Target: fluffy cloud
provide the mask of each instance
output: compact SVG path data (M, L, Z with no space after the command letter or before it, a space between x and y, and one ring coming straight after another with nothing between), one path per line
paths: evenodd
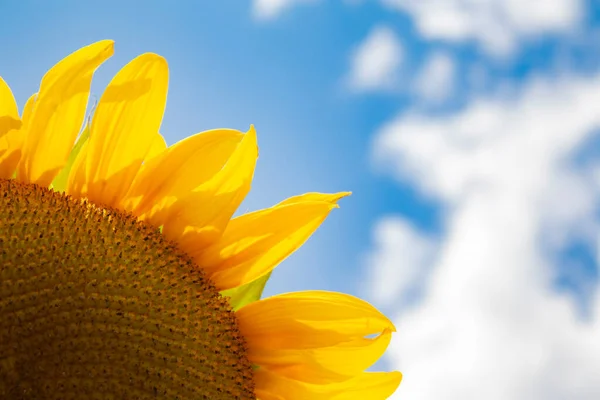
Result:
M401 43L394 33L389 27L379 26L373 29L362 43L357 47L352 56L350 73L348 77L348 84L354 89L359 91L388 90L393 89L397 82L399 70L402 63L403 55L403 48Z
M422 285L436 249L434 240L420 232L408 222L399 216L383 219L375 228L375 251L368 258L369 284L372 291L370 297L379 304L389 304L398 299L398 294L406 294ZM388 279L392 275L395 279Z
M303 3L312 3L319 0L253 0L252 7L252 11L255 17L262 20L266 20L273 19L277 17L285 11L293 6Z
M455 42L459 41L474 40L482 44L487 51L496 54L506 54L512 50L519 39L530 37L541 34L567 31L573 28L581 20L583 0L532 0L528 1L510 0L381 0L392 8L411 14L421 35L430 39L440 39Z
M422 68L416 81L415 93L419 99L428 103L437 104L445 101L451 96L454 89L456 68L453 58L449 54L439 51L433 53Z
M406 376L395 398L417 400L451 399L546 400L560 399L589 400L600 398L600 296L593 298L589 318L581 318L573 297L556 291L552 286L558 261L555 256L572 238L582 238L593 246L600 231L595 215L600 197L597 178L599 161L590 162L585 168L571 160L600 125L600 76L588 80L571 77L530 83L514 98L497 97L473 100L469 106L453 115L435 117L416 113L402 115L382 128L374 143L374 153L377 160L390 168L396 177L445 203L445 227L423 288L424 298L413 306L397 307L407 287L389 282L417 276L414 269L423 266L422 246L406 243L429 243L413 229L408 239L388 229L386 238L381 238L381 228L377 229L375 258L382 272L373 282L372 293L382 290L386 295L378 298L382 307L396 308L395 322L399 331L390 350L390 361ZM379 225L393 224L396 219L384 220ZM402 253L390 251L396 245Z
M582 22L585 4L584 0L554 0L550 3L546 0L417 0L379 0L390 9L406 13L412 17L421 36L429 40L441 40L451 42L459 42L474 41L480 44L486 52L496 55L508 55L517 47L519 42L547 34L563 34L576 33L578 25ZM303 3L315 3L320 0L252 0L252 10L255 17L263 20L275 18L294 6ZM346 0L345 4L352 5L360 4L362 0Z

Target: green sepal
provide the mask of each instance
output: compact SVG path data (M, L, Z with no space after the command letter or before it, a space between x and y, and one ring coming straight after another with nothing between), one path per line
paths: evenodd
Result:
M246 305L260 299L264 290L266 284L271 275L271 271L261 277L249 283L239 287L222 291L221 295L229 298L230 304L234 311L236 311Z
M66 188L68 180L69 175L75 161L83 146L89 138L89 125L84 128L84 129L80 135L71 152L68 158L66 163L59 173L55 178L52 183L52 190L59 192L64 192Z

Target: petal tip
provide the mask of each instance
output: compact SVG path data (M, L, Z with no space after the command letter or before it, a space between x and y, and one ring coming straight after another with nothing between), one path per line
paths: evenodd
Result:
M103 54L106 59L114 54L114 47L115 41L111 39L105 39L90 45L101 49L99 54Z
M112 39L106 39L99 42L100 43L104 44L106 48L114 48L115 41Z
M389 373L391 376L395 386L393 393L395 393L397 389L400 385L403 379L403 374L399 371L393 371Z
M340 192L335 194L335 196L334 201L338 201L343 198L346 197L348 197L353 194L352 193L351 191L347 191L343 192Z
M383 333L390 332L388 333L393 333L397 332L397 329L392 320L385 315L386 314L381 313L381 315L385 318L387 325L382 332Z
M255 128L253 124L251 124L250 127L246 133L246 135L249 135L254 138L254 141L256 141L257 133Z
M140 55L133 60L131 61L134 61L152 63L156 64L156 65L164 68L164 67L168 68L168 63L166 59L162 56L158 54L152 52L148 52Z

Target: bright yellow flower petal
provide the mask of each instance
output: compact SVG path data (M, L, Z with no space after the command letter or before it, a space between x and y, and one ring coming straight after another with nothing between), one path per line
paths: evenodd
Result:
M349 193L332 194L310 194L303 196L295 196L293 201L285 202L271 208L243 215L232 219L219 241L200 251L192 248L188 250L194 259L202 266L218 288L223 290L240 286L256 279L270 271L302 245L322 223L332 209L337 207L336 201Z
M152 150L161 124L165 108L168 85L168 65L164 58L154 54L148 53L137 57L120 70L110 83L100 99L91 123L90 138L87 151L85 182L73 185L70 189L86 187L86 193L72 192L77 196L85 196L97 203L117 207L129 189L144 160Z
M25 131L27 130L30 123L31 123L33 112L37 98L38 94L39 93L35 93L29 97L23 109L23 111L21 119L23 121L23 125L20 129Z
M85 177L86 171L86 162L88 154L89 138L82 146L72 166L67 180L66 193L76 196L87 191L87 185Z
M315 192L311 192L291 197L277 204L278 206L281 205L291 204L304 202L319 201L325 202L334 203L344 197L351 195L351 192L342 192L330 194L326 194Z
M183 140L170 147L156 158L143 166L136 178L127 196L124 207L138 216L142 217L157 226L163 226L168 209L178 199L184 197L212 178L221 170L233 153L244 136L242 132L236 130L218 129L197 134Z
M48 186L65 163L68 157L74 142L81 129L85 115L93 73L97 68L101 64L113 54L113 41L104 40L83 48L73 53L54 66L43 78L27 130L20 163L17 168L17 178L24 182Z
M181 248L193 257L198 251L217 240L222 234L235 211L249 192L258 154L255 130L252 126L244 136L223 168L210 179L198 187L185 197L176 200L167 211L168 213L163 226L163 233L168 239L177 241Z
M4 80L0 76L0 138L1 138L10 131L19 129L21 126L21 120L19 117L17 105L11 90Z
M26 103L23 111L23 115L21 119L22 123L20 129L15 129L11 130L6 134L0 138L0 178L5 179L11 178L13 175L21 158L21 153L27 127L28 124L31 118L34 102L37 94L35 94L30 97Z
M248 357L252 363L264 367L277 374L303 382L318 384L324 384L346 380L360 374L370 367L382 356L389 345L392 333L388 328L376 338L359 338L333 346L307 349L269 349L249 348Z
M369 303L353 296L341 293L324 291L305 291L278 295L248 304L236 312L242 333L254 351L269 351L275 349L311 349L332 346L358 339L374 334L379 334L387 330L396 331L393 323L384 315Z
M83 193L87 192L87 186L85 176L89 142L87 140L82 146L79 153L75 159L68 177L67 186L67 193L73 194L76 193ZM151 159L165 150L167 146L163 137L158 132L154 137L153 143L147 156L147 159Z
M401 373L393 372L363 373L349 380L325 385L319 385L309 384L283 377L262 368L255 371L256 396L262 400L370 400L385 400L395 392L402 379Z
M20 159L21 155L21 149L23 141L23 132L19 130L12 130L0 138L0 179L8 179L12 177Z
M22 134L19 130L22 124L21 120L19 117L17 105L11 90L4 80L0 76L0 178L6 179L11 177L20 157L20 147L22 140Z
M154 137L152 140L151 145L145 160L149 160L157 156L166 150L167 146L166 142L163 136L159 133L155 133Z

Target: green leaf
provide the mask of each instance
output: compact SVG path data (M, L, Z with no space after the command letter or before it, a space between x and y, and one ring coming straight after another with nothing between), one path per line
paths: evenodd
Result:
M251 282L240 287L226 290L220 293L224 296L229 297L230 304L235 311L248 304L258 300L261 298L264 288L272 273L270 272Z
M86 126L79 137L70 154L65 165L61 170L52 183L52 187L54 191L60 192L64 192L66 188L68 177L73 166L75 160L80 152L82 148L85 143L89 138L89 126Z

